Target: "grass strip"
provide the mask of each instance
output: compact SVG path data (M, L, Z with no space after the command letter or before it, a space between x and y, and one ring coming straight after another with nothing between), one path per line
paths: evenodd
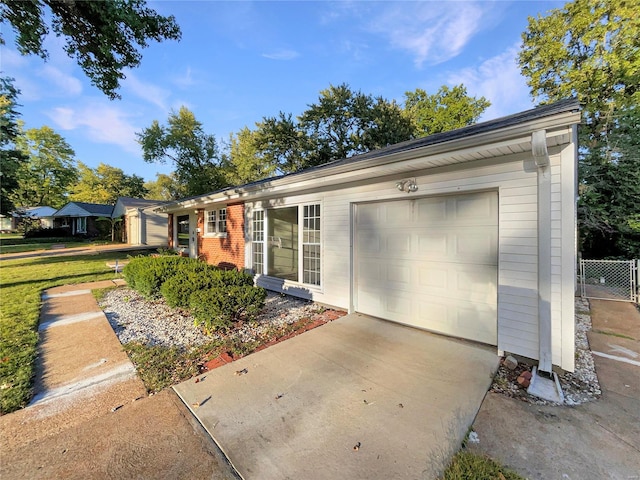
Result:
M524 480L526 479L512 470L501 465L489 457L462 449L453 457L448 467L441 478L441 480Z
M113 279L115 274L105 263L110 260L123 259L127 255L134 255L140 252L110 252L89 256L73 256L3 260L0 264L0 348L0 414L6 414L26 406L31 398L34 374L34 367L37 351L39 314L41 306L41 291L55 286Z

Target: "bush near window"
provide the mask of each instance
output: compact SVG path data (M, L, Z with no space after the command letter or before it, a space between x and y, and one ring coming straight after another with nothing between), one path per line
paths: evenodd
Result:
M253 287L253 276L236 270L229 271L221 270L216 267L204 263L198 262L195 265L188 263L181 267L177 273L163 283L160 290L168 305L172 307L187 308L190 306L190 297L194 292L202 290L220 289L224 290L234 286L246 286Z
M176 256L161 256L159 257L138 257L134 258L124 267L123 272L125 279L130 287L137 291L147 299L159 298L162 295L160 290L163 283L174 275L182 268L190 268L184 266L189 263L204 265L194 259L187 258Z
M191 313L194 317L196 325L200 325L209 333L219 330L228 330L237 321L250 321L254 319L263 307L266 296L266 290L260 287L245 285L234 285L226 288L216 288L194 292L190 298Z
M235 322L253 320L265 304L266 291L259 287L254 286L253 275L236 270L223 270L194 259L176 256L160 256L158 257L138 257L131 260L124 268L123 273L129 286L148 299L164 297L170 307L190 308L195 320L196 325L202 325L207 332L229 329Z
M25 233L24 238L47 238L66 237L70 237L72 236L70 228L60 227L56 227L54 228L37 228L29 231Z

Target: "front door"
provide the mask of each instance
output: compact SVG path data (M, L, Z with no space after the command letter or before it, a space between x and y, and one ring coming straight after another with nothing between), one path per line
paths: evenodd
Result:
M197 233L197 214L189 214L189 256L192 258L198 258Z

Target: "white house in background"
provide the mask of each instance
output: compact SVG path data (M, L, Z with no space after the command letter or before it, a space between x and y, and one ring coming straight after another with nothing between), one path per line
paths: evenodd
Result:
M113 209L112 205L99 204L80 202L70 202L64 206L53 214L55 227L69 228L72 235L86 235L91 237L99 234L97 219L101 217L111 217Z
M119 197L113 209L112 218L122 218L122 241L131 245L140 245L167 246L167 213L155 211L160 207L167 202L126 197Z
M40 228L53 228L53 215L56 211L55 208L47 206L41 206L37 207L31 207L21 208L11 212L10 217L4 217L1 230L9 230L11 231L16 230L23 218L27 217L32 219L38 221Z
M507 352L538 360L540 371L551 372L552 365L574 371L574 299L576 276L576 199L577 125L581 121L578 101L566 100L495 120L399 144L294 173L172 202L161 209L169 214L169 243L209 262L252 270L260 286L422 329L494 345L499 353Z

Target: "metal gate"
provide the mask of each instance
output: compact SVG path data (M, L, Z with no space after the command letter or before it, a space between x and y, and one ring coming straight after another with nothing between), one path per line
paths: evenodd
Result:
M580 269L581 296L585 298L600 299L631 302L638 302L638 293L637 289L638 281L638 260L580 260Z

